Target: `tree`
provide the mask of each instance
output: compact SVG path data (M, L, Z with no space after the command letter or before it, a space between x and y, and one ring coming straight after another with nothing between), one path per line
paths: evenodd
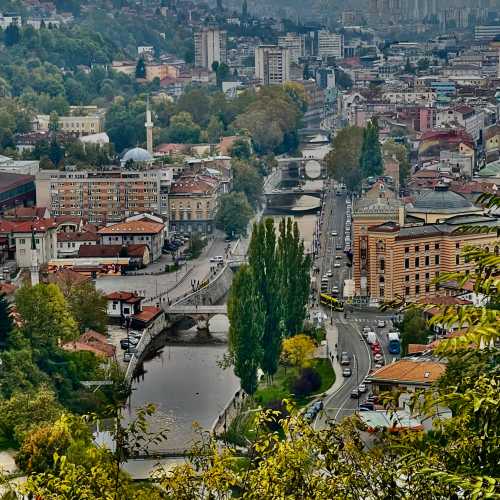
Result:
M279 265L276 248L276 233L273 220L269 218L254 225L248 253L248 259L256 284L256 288L261 297L265 308L264 315L265 319L264 330L261 341L262 343L263 355L261 369L270 377L277 372L283 334L282 314L282 298L279 293L281 284Z
M11 332L13 331L13 324L12 319L10 313L10 307L4 295L0 293L0 350L6 346L9 340Z
M243 161L232 161L233 179L233 187L234 191L244 193L244 194L254 210L260 206L261 199L263 192L263 178L257 171L255 167L248 163Z
M144 60L142 57L138 59L136 66L135 73L135 77L138 79L145 79L146 77L146 65Z
M16 307L22 319L20 331L24 338L28 340L34 349L41 355L44 350L53 350L57 348L58 342L76 339L78 335L78 328L67 302L58 286L53 284L45 285L41 283L32 287L24 286L16 292Z
M359 165L363 140L363 129L356 127L347 127L339 131L333 140L331 152L326 157L328 171L333 178L340 182L344 182L349 190L354 190L359 189L361 182L363 176Z
M431 333L428 329L425 320L421 311L418 309L407 311L400 326L402 351L403 355L408 355L408 345L412 343L419 344L426 344Z
M377 176L383 174L383 164L378 132L378 125L376 120L371 120L363 131L363 140L360 158L360 169L364 177Z
M49 152L48 156L53 165L57 167L63 162L65 154L63 148L59 144L55 136L54 136L50 143L49 148Z
M59 129L60 124L59 123L59 116L57 112L54 111L50 113L48 128L49 131L53 132L57 132Z
M233 158L243 160L249 160L252 154L248 138L238 138L233 143L230 150L230 154Z
M234 192L220 196L219 207L216 216L216 223L225 231L228 236L245 235L247 231L247 227L253 212L251 207L244 193Z
M19 43L21 38L21 35L20 30L18 26L14 24L11 24L5 29L4 34L4 42L7 47L10 47Z
M78 324L79 330L82 333L89 329L105 334L107 331L107 301L103 293L96 289L92 283L88 282L77 286L71 286L65 295L68 302L69 307L74 318Z
M224 127L222 123L216 116L212 116L209 122L207 127L207 131L208 139L210 143L218 143L220 140L224 132Z
M194 123L190 114L186 112L180 112L172 117L169 128L167 130L167 136L169 141L176 143L193 143L195 144L199 142L201 129L196 123Z
M255 287L255 281L250 267L245 265L240 268L233 281L228 298L228 317L230 322L229 335L229 347L235 373L241 379L241 385L247 394L254 394L258 384L257 372L262 360L262 346L261 342L264 325L264 308L261 297Z
M429 70L430 62L428 58L422 58L417 61L417 70L420 71L426 71L428 68Z
M176 109L178 114L183 113L188 113L194 122L201 127L207 126L210 114L210 106L209 99L205 91L198 88L192 88L181 95L177 102Z
M51 424L56 421L62 413L62 406L59 404L53 391L42 385L35 393L17 393L8 399L0 400L0 432L6 438L19 444L22 443L27 433L40 425L46 425Z
M310 258L304 255L304 245L299 232L297 223L290 218L280 220L277 256L279 264L281 284L283 322L286 336L294 335L303 330L303 323L307 313L306 308L310 291Z
M310 360L314 353L316 348L314 341L309 336L302 334L300 334L284 339L282 343L282 347L281 358L282 362L291 366L297 366L301 368L308 366L310 364Z

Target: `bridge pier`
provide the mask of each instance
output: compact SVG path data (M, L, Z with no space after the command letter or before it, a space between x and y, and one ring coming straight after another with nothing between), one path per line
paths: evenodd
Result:
M203 333L207 335L210 335L209 326L210 316L208 315L198 315L196 318L197 329L199 333Z

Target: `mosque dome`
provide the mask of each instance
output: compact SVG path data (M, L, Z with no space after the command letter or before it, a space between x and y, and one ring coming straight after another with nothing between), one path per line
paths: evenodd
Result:
M131 160L135 162L149 162L153 160L153 156L145 149L136 147L127 151L122 158L122 162L126 163L127 161Z
M452 191L450 191L448 185L441 183L432 190L427 190L420 194L413 204L413 208L422 212L453 212L468 211L472 209L478 210L468 199L461 195Z

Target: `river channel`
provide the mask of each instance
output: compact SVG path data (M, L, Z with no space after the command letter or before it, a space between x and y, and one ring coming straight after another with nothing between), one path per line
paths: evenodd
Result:
M227 344L215 345L165 345L154 358L144 362L144 372L139 379L135 381L130 401L130 409L132 414L139 408L149 403L156 404L157 412L155 427L160 425L169 429L168 441L161 451L185 449L199 437L193 428L193 422L197 422L203 429L210 429L222 411L230 402L234 395L239 389L239 380L234 374L231 368L225 369L221 367L221 362L227 350ZM311 247L317 216L308 214L292 216L297 222L307 251ZM217 338L227 338L229 324L226 316L216 316L211 320L210 331ZM308 196L302 196L297 199L295 206L309 207L319 205L319 199ZM281 217L273 216L277 224Z

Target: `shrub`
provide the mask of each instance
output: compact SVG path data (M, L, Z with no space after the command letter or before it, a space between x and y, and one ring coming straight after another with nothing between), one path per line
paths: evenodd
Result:
M271 416L266 422L268 429L272 432L278 432L282 430L282 427L279 420L285 419L289 417L289 413L286 407L282 401L278 400L273 400L268 403L265 407L266 409L278 412L279 414Z
M321 376L315 369L311 368L303 368L300 373L299 377L294 381L291 389L293 393L297 396L306 396L318 390L321 386Z

